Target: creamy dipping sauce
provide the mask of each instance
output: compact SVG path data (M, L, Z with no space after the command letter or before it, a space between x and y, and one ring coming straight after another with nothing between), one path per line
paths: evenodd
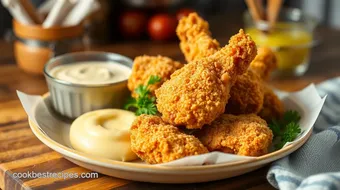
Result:
M76 84L95 85L106 84L118 82L122 81L127 80L131 72L130 68L124 65L118 63L112 62L106 62L91 61L87 62L82 62L63 65L58 66L54 68L50 71L50 75L60 80Z
M74 149L93 155L120 161L129 161L134 160L138 158L135 153L133 153L130 147L130 128L132 123L136 117L134 113L125 110L115 109L105 109L101 110L98 110L86 113L77 118L72 124L70 130L70 142Z

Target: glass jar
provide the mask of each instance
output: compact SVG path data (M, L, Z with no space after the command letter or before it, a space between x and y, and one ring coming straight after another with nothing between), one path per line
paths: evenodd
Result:
M287 8L280 11L277 22L269 31L269 24L265 21L254 22L249 12L245 12L243 19L244 19L245 29L250 35L259 47L265 46L270 48L274 51L278 61L278 69L274 72L273 76L301 76L307 71L310 60L311 49L315 44L314 31L317 24L317 20L309 15L303 13L301 10L293 8Z

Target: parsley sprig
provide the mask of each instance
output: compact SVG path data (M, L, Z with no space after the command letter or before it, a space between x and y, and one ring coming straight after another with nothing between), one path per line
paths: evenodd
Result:
M291 110L286 112L285 111L283 118L280 120L274 120L269 124L269 128L272 130L274 137L274 146L277 150L282 148L287 142L291 142L292 141L301 133L301 129L299 123L299 122L301 118L298 112L296 111Z
M156 99L153 95L152 97L150 90L149 91L149 86L157 83L161 81L161 77L151 75L147 84L148 85L139 85L135 90L136 95L137 93L137 98L132 98L131 96L127 102L124 107L124 109L132 109L134 110L136 115L138 116L142 114L154 115L158 113L157 108L155 103Z

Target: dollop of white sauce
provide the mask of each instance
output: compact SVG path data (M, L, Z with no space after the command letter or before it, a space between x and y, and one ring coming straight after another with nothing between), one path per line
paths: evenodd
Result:
M60 80L76 84L92 85L96 85L113 83L122 81L127 80L131 72L130 68L124 65L118 63L112 62L104 62L91 61L87 62L83 62L67 64L58 66L54 68L50 71L50 75Z
M98 110L86 113L77 118L72 124L70 130L70 141L73 148L80 151L93 155L120 161L129 161L134 160L138 158L136 154L131 150L130 133L130 129L131 125L136 117L134 113L129 111L117 109L104 109L102 110Z

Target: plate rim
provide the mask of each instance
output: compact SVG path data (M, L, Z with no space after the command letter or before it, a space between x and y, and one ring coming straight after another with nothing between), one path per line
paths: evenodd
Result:
M188 166L167 166L146 164L142 164L131 162L125 162L113 160L106 158L102 158L78 151L69 147L63 145L55 141L48 136L29 118L28 122L31 129L37 138L50 148L64 156L72 158L83 162L108 168L114 168L132 171L150 169L154 171L160 172L179 171L203 171L220 168L229 167L237 167L241 165L250 164L255 164L268 163L281 158L293 152L299 148L308 140L312 133L311 129L304 137L299 139L296 143L291 144L277 151L272 152L259 157L254 157L254 159L238 161L224 163L218 164L202 165ZM36 116L36 110L39 103L34 106L33 111L35 118ZM49 97L49 93L43 95L43 100Z

